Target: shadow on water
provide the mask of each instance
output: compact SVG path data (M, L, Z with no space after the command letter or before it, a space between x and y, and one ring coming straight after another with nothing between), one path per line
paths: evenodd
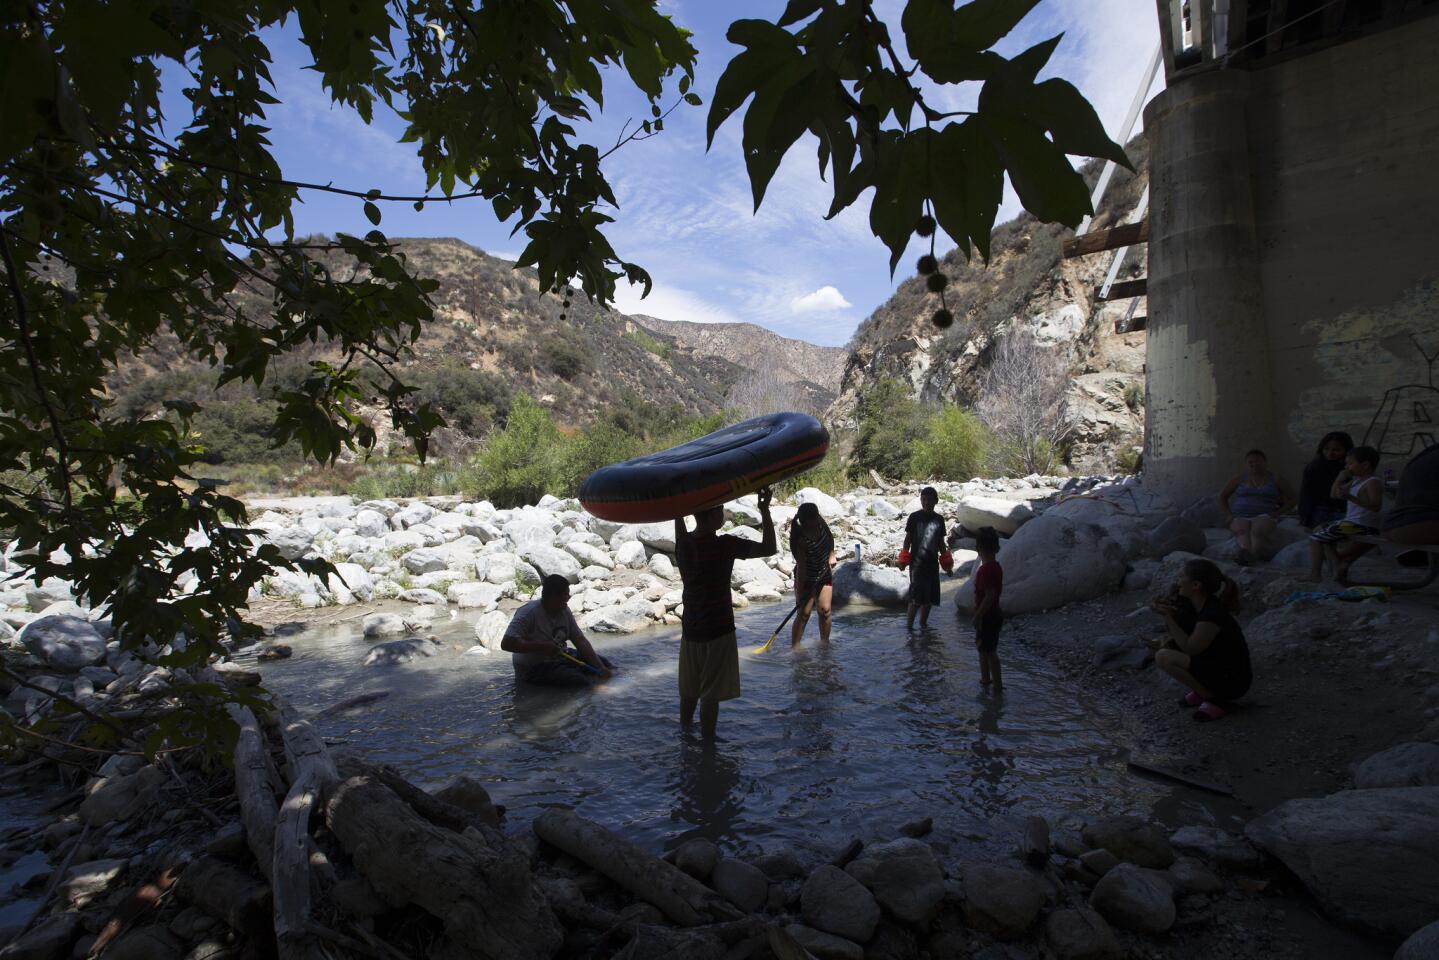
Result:
M671 847L691 837L706 837L737 853L775 843L827 849L855 835L886 835L904 821L933 815L939 841L1009 845L1016 823L1031 812L1056 817L1149 811L1170 789L1126 774L1114 715L1061 680L1018 646L1005 650L1005 699L983 695L968 626L939 610L927 630L906 635L901 614L872 610L837 613L832 642L823 646L811 637L796 651L781 643L762 656L752 653L785 610L779 604L737 614L744 696L721 707L719 743L708 746L679 731L675 683L678 637L672 628L622 638L596 637L597 646L623 668L617 678L589 691L534 689L516 683L506 654L463 654L472 634L468 617L438 624L438 654L393 667L362 667L367 644L355 624L315 629L289 639L296 656L265 667L266 683L303 708L318 709L364 692L388 691L385 700L320 723L323 735L361 749L428 786L462 773L482 780L518 823L550 804L566 804L638 840Z

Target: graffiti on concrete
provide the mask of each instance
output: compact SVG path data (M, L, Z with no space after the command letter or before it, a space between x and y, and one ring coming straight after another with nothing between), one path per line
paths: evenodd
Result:
M1417 337L1411 334L1410 339L1427 364L1427 384L1404 384L1387 389L1364 435L1363 443L1376 448L1385 457L1406 458L1435 443L1439 436L1439 390L1434 383L1434 366L1439 357L1439 348L1432 353L1424 350Z

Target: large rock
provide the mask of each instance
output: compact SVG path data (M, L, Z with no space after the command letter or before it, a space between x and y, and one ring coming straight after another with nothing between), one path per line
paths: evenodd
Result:
M1248 824L1245 833L1251 841L1286 865L1300 879L1330 915L1397 939L1404 937L1439 918L1439 786L1343 791L1326 797L1292 799Z
M739 860L724 858L715 863L710 879L710 885L719 893L746 913L758 912L764 905L768 895L769 883L763 872L756 867Z
M677 867L686 873L702 881L707 880L720 859L719 849L713 842L701 837L684 842L675 850L674 862Z
M833 601L834 606L843 606L848 604L899 607L907 604L909 589L909 575L896 568L849 560L838 565L834 572Z
M881 916L880 907L868 889L844 871L832 865L825 865L814 871L805 882L801 891L801 911L806 924L819 930L859 943L866 943L873 934Z
M1395 953L1393 960L1436 960L1439 956L1439 920L1422 928L1407 938Z
M578 621L582 629L599 633L629 634L649 627L654 608L651 602L637 595L621 603L599 608L583 615Z
M373 539L381 537L389 530L388 518L378 511L370 509L360 509L351 520L351 525L356 534L362 537Z
M1025 870L988 864L966 864L961 871L964 894L964 916L970 926L1003 939L1019 937L1035 922L1044 903L1044 894L1034 876Z
M427 522L436 512L431 506L419 501L407 504L390 515L391 525L397 529L407 529Z
M1106 849L1121 860L1143 867L1163 869L1173 863L1175 856L1167 838L1155 825L1135 817L1120 816L1105 818L1085 825L1081 835L1088 847Z
M1001 549L999 560L1004 568L1003 610L1008 614L1035 612L1101 596L1118 588L1126 572L1125 550L1098 524L1072 520L1051 511L1022 526ZM974 586L971 578L956 594L956 604L962 610L973 610Z
M491 610L496 608L505 591L503 587L490 583L469 581L450 585L446 592L447 600L462 609L472 609Z
M0 949L0 960L67 960L71 955L71 947L80 932L80 914L73 912L53 913L22 936Z
M1373 755L1362 762L1355 770L1355 786L1361 789L1421 786L1439 786L1439 744L1412 742L1397 745Z
M583 566L599 566L609 570L614 568L615 561L606 550L588 543L576 540L571 540L564 545L563 549L574 557Z
M265 539L276 547L284 558L292 561L300 559L308 553L314 540L314 533L300 526L292 526L266 532Z
M1102 916L1092 910L1064 908L1053 912L1045 922L1045 938L1050 948L1059 960L1110 960L1121 956L1121 950L1111 928Z
M616 565L631 569L639 569L646 566L648 554L643 544L637 540L630 539L622 542L615 548L615 561Z
M900 921L921 928L926 926L937 910L944 896L943 872L932 850L926 843L908 837L866 847L861 856L846 866L844 870L872 891L880 905Z
M92 827L107 826L113 822L127 820L151 803L166 779L164 772L157 766L148 765L130 775L103 778L81 803L78 811L80 818Z
M69 615L51 615L40 617L25 625L18 637L20 643L32 654L52 669L73 672L100 662L105 658L105 641L94 625L86 619Z
M503 524L501 528L505 536L523 553L526 549L539 546L552 547L559 525L547 511L532 510L521 512Z
M814 503L823 519L828 520L836 519L845 515L844 507L834 498L816 488L806 487L796 493L794 499L797 504Z
M410 631L404 617L396 613L379 612L366 616L362 622L362 632L365 637L373 637L402 634Z
M1230 869L1247 870L1261 867L1263 860L1258 851L1243 838L1214 827L1191 825L1177 830L1168 838L1173 849L1194 855L1213 864Z
M735 561L732 569L731 580L731 588L739 589L750 583L778 591L783 589L783 578L761 558L743 558Z
M1207 546L1205 534L1202 528L1181 516L1172 516L1162 521L1148 533L1147 555L1152 558L1160 559L1176 551L1191 553L1201 553Z
M788 925L785 929L804 950L819 960L864 960L864 950L862 946L849 940L797 923Z
M1148 659L1148 651L1134 636L1119 634L1098 636L1093 642L1093 662L1096 667L1106 670L1132 670L1140 668Z
M1090 905L1110 922L1126 930L1154 934L1163 933L1173 926L1176 916L1172 885L1164 874L1126 862L1109 871L1099 880L1090 896Z
M524 548L521 553L522 558L534 567L541 577L556 575L564 577L571 584L579 582L580 578L581 564L576 558L566 551L550 546L543 545Z
M419 575L432 572L444 571L449 568L450 555L448 550L440 548L421 547L405 554L401 559L401 563L408 572L414 575Z
M1019 528L1035 516L1033 508L1026 502L979 496L970 496L960 500L955 508L955 514L957 521L970 531L976 531L988 525L1005 536L1012 536Z
M433 655L430 642L422 640L389 640L376 645L368 651L363 661L363 666L392 666L407 663L419 656L429 657Z
M499 650L503 637L511 619L511 614L496 610L485 613L476 619L474 631L475 636L479 644L487 650Z

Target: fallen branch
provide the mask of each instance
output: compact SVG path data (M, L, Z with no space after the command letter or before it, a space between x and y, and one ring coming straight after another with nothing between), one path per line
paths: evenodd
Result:
M678 924L688 927L700 926L718 919L738 919L742 914L712 890L671 864L649 854L630 841L569 810L551 807L534 820L533 830L542 840L589 865L628 891L656 907Z
M310 845L310 816L328 790L339 781L338 772L323 742L308 721L302 719L288 704L279 704L280 727L291 783L276 820L270 877L273 889L274 930L281 959L318 956L311 934Z
M240 729L234 752L234 762L236 790L246 842L266 880L272 882L277 806L273 784L277 780L262 731L253 711L235 704L228 704L227 711Z

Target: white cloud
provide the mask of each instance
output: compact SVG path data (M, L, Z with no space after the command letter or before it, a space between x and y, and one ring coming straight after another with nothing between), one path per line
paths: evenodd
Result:
M641 298L642 288L621 282L617 287L614 307L625 314L643 314L664 320L703 323L735 323L744 322L741 318L695 293L678 287L656 285L648 297Z
M790 305L792 312L799 313L822 312L833 312L849 308L853 305L846 300L837 288L832 285L825 285L810 293L791 300Z

